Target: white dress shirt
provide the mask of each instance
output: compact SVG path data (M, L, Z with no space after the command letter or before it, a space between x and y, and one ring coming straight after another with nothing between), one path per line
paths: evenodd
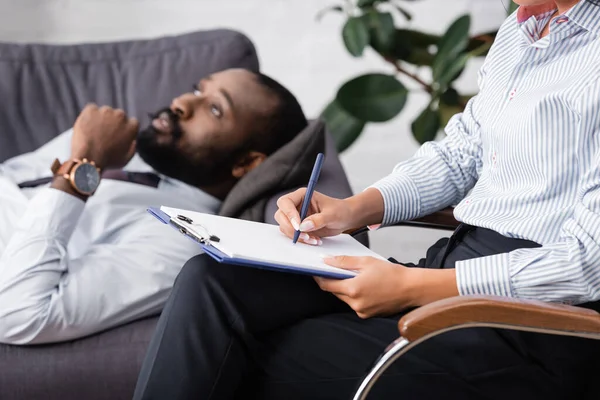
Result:
M549 35L540 39L540 33L555 12L549 11L539 15L528 15L524 8L510 16L501 28L480 73L480 93L468 102L464 112L453 117L446 128L447 137L443 141L424 144L412 159L398 165L392 174L374 185L383 194L385 205L384 224L416 218L457 203L455 215L458 220L476 226L488 228L508 237L527 239L542 244L540 248L520 249L507 253L456 262L457 284L461 295L486 294L565 303L582 303L600 300L600 68L600 7L587 1L582 1L564 14L551 20Z
M165 303L175 278L186 261L202 251L198 245L181 237L174 229L157 221L146 211L147 207L164 205L215 214L221 205L218 200L200 190L163 176L158 188L127 182L104 179L96 193L85 202L64 192L46 186L19 190L18 183L51 175L49 167L55 158L65 161L69 158L71 135L69 130L34 152L22 155L0 164L0 342L18 344L57 342L85 336L146 316L159 313ZM137 155L124 169L141 172L153 171Z

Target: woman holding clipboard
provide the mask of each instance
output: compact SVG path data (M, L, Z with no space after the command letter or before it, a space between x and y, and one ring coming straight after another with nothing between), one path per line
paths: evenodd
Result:
M398 264L373 258L327 257L329 265L359 272L355 278L340 280L305 277L212 264L205 256L194 259L184 267L161 319L138 382L135 399L349 399L374 360L398 334L396 327L399 317L408 310L451 296L484 294L597 307L600 296L600 41L600 4L593 0L519 0L520 7L502 26L480 73L480 92L448 123L445 140L424 144L413 158L396 166L393 173L353 198L338 200L314 192L305 219L298 214L305 194L304 189L280 198L277 219L283 232L291 238L300 230L299 241L313 245L352 228L414 219L456 203L455 216L463 224L450 238L435 244L418 264ZM579 399L600 359L600 344L588 340L490 329L465 330L439 335L410 351L390 368L375 386L371 397L378 399Z

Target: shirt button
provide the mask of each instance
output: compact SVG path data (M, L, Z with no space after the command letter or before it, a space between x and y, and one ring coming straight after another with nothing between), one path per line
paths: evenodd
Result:
M566 16L561 16L556 19L556 23L559 24L564 23L569 21L569 18Z

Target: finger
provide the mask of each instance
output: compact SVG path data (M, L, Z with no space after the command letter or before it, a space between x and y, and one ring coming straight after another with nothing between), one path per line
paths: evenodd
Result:
M281 232L285 234L287 236L291 238L294 236L295 231L289 220L285 214L280 210L282 209L278 209L275 214L274 216L275 220L278 224Z
M320 230L327 227L331 222L333 214L330 212L324 212L322 211L311 215L303 220L300 225L300 230L303 232L311 232Z
M99 111L105 113L111 110L112 110L112 108L108 106L104 105L104 106L99 107Z
M335 267L343 269L351 270L355 270L357 271L363 269L372 257L366 257L344 256L327 256L322 259L326 264Z
M292 226L289 220L281 210L279 210L275 213L274 217L276 221L279 225L280 231L289 238L293 238L296 232ZM322 240L316 237L312 237L305 233L301 233L299 237L299 241L306 244L313 245L318 245L322 244Z
M93 103L87 103L80 113L77 119L86 117L98 109L97 105Z
M353 299L352 299L345 295L336 293L330 293L332 294L342 301L346 303L351 309L352 307Z
M348 284L347 279L337 280L339 279L330 279L319 277L313 277L321 289L325 291L329 292L337 296L343 296L349 298L348 293Z
M301 222L300 227L301 232L311 232L316 231L322 229L326 227L329 221L328 216L324 213L316 213L306 218Z
M329 279L327 279L319 277L313 277L320 289L324 291L328 292L332 294L349 305L352 300L351 298L344 294L339 292L335 292L328 290L326 290Z
M126 119L126 114L124 110L122 109L114 109L114 114L120 118L124 119L125 117Z
M310 235L304 232L300 234L300 238L302 238L302 242L309 245L315 246L319 246L323 244L322 239L319 238L314 236L310 236Z
M131 144L127 154L127 160L131 160L135 154L136 150L136 146L137 142L134 140Z
M357 288L357 285L347 285L343 287L341 291L334 291L326 290L330 284L329 280L317 277L315 279L321 288L322 290L330 292L334 295L339 299L347 304L351 309L355 311L357 315L361 318L366 318L372 315L367 312L363 305L365 304L364 299L360 297L360 292Z
M127 132L134 138L136 137L139 130L139 121L135 118L129 118L127 122L128 127Z
M300 226L300 216L298 212L298 208L302 202L306 189L299 189L294 192L283 196L279 198L277 202L277 206L288 219L295 230L299 230Z

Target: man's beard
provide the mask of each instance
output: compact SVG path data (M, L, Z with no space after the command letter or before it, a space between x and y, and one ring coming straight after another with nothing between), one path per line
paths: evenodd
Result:
M234 150L230 149L220 149L212 147L205 147L193 148L186 152L182 151L178 146L179 141L185 135L179 123L179 116L170 109L166 108L150 115L150 125L139 132L137 140L137 151L141 158L157 172L196 187L209 187L223 182L232 178L231 172L233 167L241 155L242 146ZM158 143L158 136L162 134L152 125L152 121L164 112L169 116L172 129L172 138L167 144Z

